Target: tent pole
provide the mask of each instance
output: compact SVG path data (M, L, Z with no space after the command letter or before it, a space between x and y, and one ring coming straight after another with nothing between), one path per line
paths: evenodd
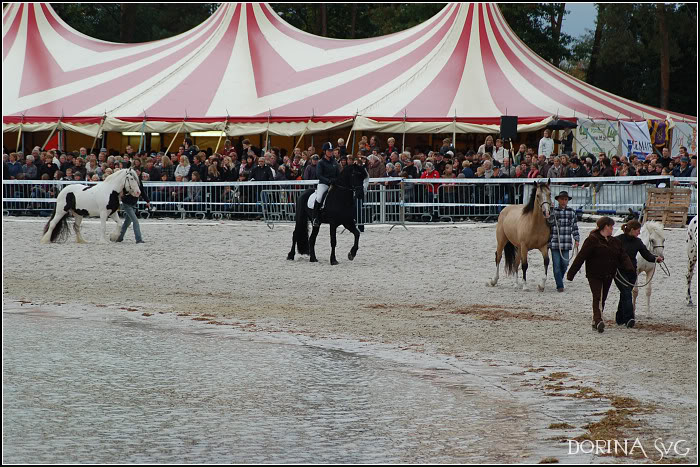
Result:
M406 115L407 117L406 109L404 109L403 127L402 144L402 151L405 151L405 145L406 127Z
M218 153L218 151L220 144L222 138L228 125L228 116L227 119L225 123L224 128L221 133L216 146L214 153Z
M22 128L23 122L21 121L20 120L19 129L16 145L16 150L19 151L20 145L20 141L24 141L22 139ZM22 145L22 152L23 150L23 143Z
M105 117L104 115L99 126L93 142L92 146L90 150L90 154L95 148L96 142L101 132L101 130L104 124L106 115ZM47 142L48 144L48 140L47 138Z
M304 130L300 136L299 135L299 139L296 143L293 149L293 151L297 148L302 141L306 132L307 132L310 122L311 124L311 119L308 120Z
M349 132L347 139L345 140L346 148L347 150L347 144L349 141L352 134L354 125L354 121L355 119L353 117L353 123ZM352 155L352 149L354 148L351 148L350 155Z
M182 129L185 123L185 121L183 120L175 135L168 146L166 150L166 154L164 155L168 155L169 151L172 146L178 135Z
M45 142L42 146L42 150L45 150L48 143L53 136L56 131L59 127L61 123L61 120L60 117L56 125L51 132Z

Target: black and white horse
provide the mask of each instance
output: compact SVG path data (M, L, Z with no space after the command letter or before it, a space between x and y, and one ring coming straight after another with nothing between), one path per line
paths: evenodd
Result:
M70 233L68 228L67 219L69 214L75 217L74 228L78 243L86 243L80 233L80 227L83 217L90 216L99 216L101 220L100 243L106 243L105 235L107 218L111 217L117 224L117 229L110 236L110 241L117 241L121 227L121 220L118 215L118 211L120 204L119 195L125 190L137 198L140 196L140 186L137 173L132 169L122 169L110 175L103 181L95 185L86 186L81 184L74 184L64 187L57 199L55 208L49 220L45 226L41 243L55 242L61 240L65 240Z
M335 254L336 242L336 229L341 225L354 234L354 244L348 255L348 260L353 260L359 248L359 241L360 233L356 225L356 199L362 199L369 181L369 176L366 168L352 164L344 168L337 182L330 187L321 214L321 222L330 224L331 254L330 261L333 266L338 264ZM310 255L310 262L318 262L315 253L315 243L320 227L314 227L309 239L308 223L312 216L313 208L308 207L309 198L314 193L315 189L308 189L297 200L295 220L296 224L293 236L292 248L288 255L287 260L293 260L295 256L295 245L301 255Z
M691 291L691 285L695 267L697 261L698 239L698 219L696 215L687 226L687 236L686 240L687 246L688 264L688 268L686 277L687 281L687 302L688 306L693 306Z

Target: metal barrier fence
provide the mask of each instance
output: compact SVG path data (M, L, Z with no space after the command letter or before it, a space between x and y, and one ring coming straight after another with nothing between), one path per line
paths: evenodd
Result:
M408 222L446 221L457 222L469 219L495 220L502 209L508 205L527 202L533 186L533 179L389 179L371 179L363 201L357 201L357 224L379 224L402 225ZM184 182L145 182L144 187L151 201L152 212L145 211L145 202L140 202L142 217L159 216L241 219L263 218L269 225L294 222L297 198L306 190L315 187L316 181L284 181L280 182ZM568 205L577 210L592 214L625 214L629 208L639 211L645 206L647 188L662 185L688 187L692 189L692 200L688 216L697 215L697 179L662 176L658 177L619 177L609 178L551 179L552 196L565 189L574 198ZM52 181L27 181L3 180L3 214L50 216L59 192L64 186L75 183L92 184L96 182Z

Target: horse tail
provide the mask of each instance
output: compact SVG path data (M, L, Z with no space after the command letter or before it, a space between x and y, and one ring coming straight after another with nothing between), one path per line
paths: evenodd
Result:
M504 247L505 265L505 270L508 275L513 275L517 273L516 260L517 249L509 240Z
M51 234L50 242L54 243L58 241L63 242L67 240L70 235L70 231L68 225L67 216L63 216L57 224ZM44 235L48 230L51 222L54 218L56 214L56 207L54 210L49 220L46 224L44 228Z
M300 255L308 255L310 252L309 244L308 221L308 217L306 205L309 197L314 190L309 190L297 199L296 214L296 223L293 235L297 245L297 250Z

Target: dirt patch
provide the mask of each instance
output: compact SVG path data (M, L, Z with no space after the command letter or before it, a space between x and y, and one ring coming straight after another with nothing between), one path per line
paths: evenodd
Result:
M547 315L539 314L529 311L509 311L512 310L519 310L528 309L525 307L511 306L479 305L471 305L467 307L461 307L448 313L453 314L457 314L473 316L476 318L491 321L500 321L506 319L514 319L528 321L560 321L560 318Z
M154 316L151 313L146 312L141 315L147 317Z
M559 460L556 458L552 457L548 457L543 459L538 463L541 464L548 464L559 463Z
M575 427L567 423L556 423L558 424L553 424L549 425L548 429L574 429Z
M675 333L693 339L697 339L697 329L693 329L685 326L674 324L641 323L636 325L635 328L644 331L653 332L651 333L660 334Z

